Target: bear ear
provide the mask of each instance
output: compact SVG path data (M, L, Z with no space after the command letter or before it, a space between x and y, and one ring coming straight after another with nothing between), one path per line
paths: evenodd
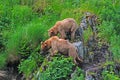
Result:
M53 33L53 30L49 30L50 33Z
M42 44L43 44L42 40L41 43Z
M52 33L53 31L54 30L49 30L47 31Z

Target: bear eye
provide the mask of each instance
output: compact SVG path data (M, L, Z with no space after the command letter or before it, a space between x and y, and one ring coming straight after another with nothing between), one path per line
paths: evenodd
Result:
M53 30L52 32L51 30L51 34L54 34Z
M45 46L47 46L47 43L45 43Z

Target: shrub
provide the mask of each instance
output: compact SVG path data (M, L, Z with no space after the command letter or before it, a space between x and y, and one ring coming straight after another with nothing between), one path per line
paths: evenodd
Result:
M40 70L37 72L34 78L38 80L58 80L63 79L67 79L71 78L69 77L71 73L74 66L74 65L71 59L69 58L59 57L55 57L51 60L53 61L48 62L48 64L46 64L47 66L46 70L41 72Z
M119 79L118 75L116 75L113 71L113 67L111 65L110 70L105 70L102 72L102 76L103 80L120 80L120 77Z
M85 80L85 77L82 70L78 67L77 66L76 71L73 76L70 80Z
M28 77L29 79L30 75L32 75L32 74L37 68L40 62L41 63L42 62L44 57L39 55L37 52L33 52L26 60L22 60L19 66L18 65L19 72L24 74L27 79Z
M103 80L120 80L120 79L116 74L115 76L114 72L104 71L103 74Z

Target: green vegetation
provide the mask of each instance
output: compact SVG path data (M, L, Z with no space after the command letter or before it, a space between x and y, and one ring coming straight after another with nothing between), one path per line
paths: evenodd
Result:
M38 74L34 76L34 79L37 80L60 80L63 79L61 80L65 79L69 80L71 75L71 74L75 68L75 63L74 65L71 58L66 58L62 56L60 58L60 55L57 55L57 57L52 58L52 60L48 62L47 60L45 61L46 63L45 62L36 74ZM78 67L77 66L76 71L73 76L71 80L76 80L83 79L84 80L84 78L83 71ZM46 70L43 69L43 66L46 67Z
M6 64L6 55L7 57L6 53L0 53L0 68L3 68Z
M38 64L39 62L39 64L42 63L42 62L44 58L45 57L38 55L40 54L33 52L35 53L33 53L26 59L21 61L21 62L18 68L19 68L19 72L22 73L23 72L24 73L26 78L27 78L39 67Z
M114 62L120 63L120 23L119 25L120 19L120 1L118 0L0 0L0 69L6 67L7 61L5 60L9 60L8 54L13 54L20 56L20 61L21 61L18 67L19 68L19 72L25 74L25 78L29 78L29 75L34 75L34 79L43 80L50 80L69 79L70 74L75 66L71 60L72 59L61 57L53 57L53 60L49 62L46 62L45 58L46 57L40 54L39 55L40 49L40 42L45 40L49 37L48 36L47 30L52 27L55 23L56 21L64 19L69 17L74 18L77 22L79 25L83 14L83 13L87 11L95 14L99 17L101 21L101 25L97 27L99 31L98 37L100 37L103 41L108 42L110 46L110 50L113 54ZM119 80L118 76L114 74L114 72L110 73L112 72L105 71L104 73L103 71L104 78L104 80ZM71 80L84 80L84 76L81 69L77 68L80 73L76 72L75 77ZM89 37L87 36L91 36L91 31L89 28L84 34L85 41L86 43ZM47 66L46 70L45 70L41 72L41 66L44 62Z
M105 70L102 72L103 80L120 80L119 76L115 74L113 70L113 66L110 66L110 70Z
M70 58L66 58L58 56L59 57L55 57L51 60L53 61L47 62L47 64L43 65L48 68L44 71L42 71L44 70L40 68L40 69L37 73L37 75L35 75L36 79L37 80L54 80L65 79L69 79L69 77L72 71L75 66Z

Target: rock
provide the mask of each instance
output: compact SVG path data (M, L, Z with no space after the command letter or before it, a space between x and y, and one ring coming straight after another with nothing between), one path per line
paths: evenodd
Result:
M76 30L75 35L75 41L82 41L83 42L84 41L83 36L83 28L81 26Z
M76 74L77 73L77 69L75 69L73 73L71 75L71 79L69 80L72 80Z
M84 46L83 43L84 42L78 41L79 42L74 42L73 45L77 48L79 57L83 57L81 58L83 59L86 64L87 62L88 64L89 60L88 47ZM91 60L91 55L90 58Z
M90 16L92 14L89 12L85 12L84 15L86 16Z
M85 77L85 80L96 80L92 77L94 76L88 75Z
M73 44L78 50L78 55L84 59L84 49L83 42L79 41L80 42L74 42Z
M88 28L88 25L86 17L83 17L81 22L80 23L80 27L85 30Z
M97 65L93 66L90 66L85 72L85 80L103 80L99 77L101 77L102 67L103 66Z
M118 75L119 75L120 78L120 63L116 63L114 66L114 73Z
M0 80L9 80L7 79L7 75L6 71L0 71Z

